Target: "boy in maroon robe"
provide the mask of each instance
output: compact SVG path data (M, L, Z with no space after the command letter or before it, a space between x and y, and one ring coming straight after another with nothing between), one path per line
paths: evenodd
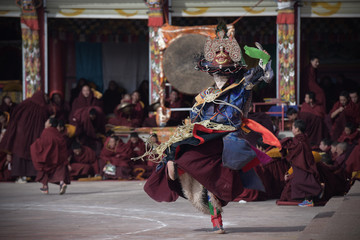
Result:
M100 168L103 169L104 173L107 178L111 178L132 179L132 163L131 159L132 151L129 146L123 143L123 141L116 136L112 135L112 136L108 137L104 144L104 146L100 154L101 164ZM116 167L115 173L108 174L105 167L108 163Z
M41 134L45 123L49 116L47 104L44 93L41 91L37 91L31 98L27 99L21 103L13 110L9 124L2 140L0 143L0 149L12 155L11 166L11 172L13 177L18 177L18 182L25 182L26 177L35 177L37 174L32 163L30 153L30 146Z
M142 156L146 151L146 146L143 140L140 138L136 132L134 132L130 134L130 138L126 145L131 149L132 153L132 157L134 158ZM147 165L147 162L140 160L136 160L133 164L133 172L136 179L141 180L150 176L152 171L152 167Z
M95 106L101 108L102 108L102 104L100 100L95 97L89 85L83 85L81 91L78 96L74 101L72 104L71 109L71 111L69 115L69 122L73 121L72 120L73 116L77 110L82 108Z
M59 91L55 91L57 90L50 92L50 105L49 103L50 114L55 116L58 120L61 120L66 123L68 120L70 109L69 105L65 102L64 102L62 93Z
M44 185L40 189L42 193L48 194L49 190L48 183L60 184L60 190L59 194L64 194L66 190L67 186L70 182L68 164L68 153L66 143L66 141L61 133L57 129L58 121L54 118L49 118L45 124L45 128L42 133L40 137L32 144L30 148L31 152L31 157L35 168L38 172L37 174L36 181L40 182Z
M331 131L331 136L333 140L337 140L341 134L347 122L356 122L356 117L358 113L356 111L356 106L353 102L349 100L349 96L348 92L344 91L342 91L339 97L339 101L335 103L333 107L330 112L330 117L332 122Z
M165 103L166 107L171 108L179 108L183 107L182 100L179 96L179 92L177 90L173 89L170 94L169 100L168 98ZM172 111L171 114L170 118L167 123L167 126L176 126L181 125L183 120L189 115L182 111Z
M306 128L305 122L299 119L294 122L292 126L293 138L286 138L281 141L282 147L282 151L286 156L286 158L290 163L293 169L292 179L290 180L291 188L291 199L305 199L299 206L304 207L310 207L314 206L313 198L318 196L322 190L319 179L319 174L317 170L316 165L312 153L310 145L306 136L304 133ZM288 152L286 155L286 149Z
M356 108L356 124L359 125L360 123L360 103L359 94L357 90L355 89L353 89L349 91L349 96L352 102L355 104Z
M100 152L102 147L102 138L101 140L102 135L105 131L105 126L104 115L101 108L94 106L92 107L87 107L79 109L74 113L73 118L71 123L76 127L75 135L83 145L85 145L94 149L98 156Z
M314 92L316 94L318 101L318 105L321 106L323 112L325 112L326 106L326 99L324 90L321 88L317 82L318 75L317 74L319 63L319 58L316 56L312 56L310 60L310 63L302 74L301 79L302 77L301 84L301 99L305 98L305 93L310 91L310 90Z
M72 143L72 151L73 151L71 163L71 171L70 173L72 178L77 178L86 176L91 175L95 175L99 174L99 169L98 162L95 151L92 149L86 146L82 146L79 142L76 141Z
M337 141L340 142L346 142L351 145L354 144L356 145L358 143L360 136L360 131L358 131L353 123L349 122L347 122L343 132L340 137L339 137Z

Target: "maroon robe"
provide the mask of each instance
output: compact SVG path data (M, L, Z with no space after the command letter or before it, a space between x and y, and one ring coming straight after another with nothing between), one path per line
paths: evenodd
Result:
M303 79L301 81L302 84L301 89L301 99L304 99L306 93L310 91L314 92L316 95L317 104L323 109L322 112L325 112L326 106L326 99L324 90L318 85L317 80L317 69L315 69L310 63L306 68L304 73L302 76Z
M356 144L359 142L360 136L360 132L358 130L354 130L356 131L354 132L349 135L346 134L344 130L342 134L337 140L337 142L345 142L349 144Z
M105 132L105 117L100 107L92 106L88 107L81 108L75 111L73 115L72 121L70 123L76 126L75 136L78 137L80 142L84 145L88 146L95 150L96 152L100 152L102 143L98 136L99 133L102 134ZM89 113L91 109L95 109L97 113L95 121L90 119Z
M102 104L100 100L93 96L95 95L93 93L90 89L90 93L89 97L85 98L82 93L81 91L78 96L74 101L72 104L71 111L69 115L69 122L71 122L73 117L73 116L78 109L89 107L99 107L100 109L102 108Z
M2 102L0 106L0 111L7 112L11 115L13 111L17 105L16 103L12 103L12 105L10 106L7 105L4 100L7 96L5 96L2 98Z
M171 115L170 118L167 123L167 126L174 126L181 125L183 120L187 117L187 114L185 112L179 111L171 111ZM165 104L167 108L181 108L182 106L182 101L183 100L179 99L178 100L174 102L170 102L170 100L167 100Z
M122 110L117 107L114 109L114 113L115 117L110 118L107 123L117 126L122 126L131 127L133 128L140 127L142 122L142 114L144 113L139 113L143 111L140 103L139 103L134 106L134 107L131 113L124 113ZM137 108L137 111L135 111L135 108Z
M71 170L70 174L72 178L73 177L77 178L78 177L99 174L99 169L98 162L95 151L92 149L86 146L82 146L82 150L80 154L81 155L73 155L72 157L71 166Z
M141 180L147 178L151 175L153 168L153 166L149 166L146 161L140 160L138 160L133 162L133 171L135 178ZM132 150L132 157L138 157L143 155L146 151L146 146L144 142L141 138L138 138L138 142L134 144L129 140L126 145Z
M103 168L107 163L111 163L112 165L116 166L116 171L115 176L107 176L110 177L114 177L118 178L120 177L123 179L130 179L132 176L132 168L133 162L131 161L132 153L132 149L120 139L113 150L108 147L108 143L110 138L108 138L105 142L102 150L100 156L101 161L101 165L100 168L103 169Z
M68 154L66 141L63 136L55 127L49 127L44 129L41 135L31 146L31 157L35 168L38 172L35 180L47 185L48 182L57 184L63 181L67 184L71 183L70 182L68 168Z
M282 145L282 151L288 151L286 158L290 163L293 169L292 179L290 180L291 188L291 199L303 199L309 197L313 197L318 196L321 192L320 180L309 142L305 134L299 134L292 138L286 138L281 141Z
M223 142L221 137L196 146L191 146L180 156L175 159L178 167L188 173L208 190L214 194L225 206L227 202L233 201L244 189L240 178L239 171L232 170L223 166L222 162ZM155 172L154 172L147 181L144 187L145 192L153 199L160 202L164 201L169 202L176 201L178 197L183 195L180 184L178 180L174 181L168 180L166 165Z
M312 146L317 146L320 144L321 140L328 136L327 135L327 129L324 120L325 112L324 112L322 107L318 105L311 106L307 103L303 103L301 107L301 110L298 116L298 118L304 121L306 125L306 129L305 131Z
M347 105L343 108L345 108L343 112L339 113L336 117L332 119L331 135L332 139L336 141L339 138L343 131L347 122L351 122L355 123L356 122L356 118L358 113L356 111L356 106L352 101L348 101ZM339 101L334 104L334 105L330 112L330 115L340 107L342 106Z
M351 174L356 171L360 171L360 142L359 142L352 151L349 156L347 160L346 161L346 172L350 174Z
M144 104L140 101L136 103L132 103L134 104L133 115L132 119L139 122L139 127L144 118Z
M37 91L31 98L27 99L18 105L13 112L9 124L2 140L0 143L0 150L13 153L12 166L12 176L36 176L36 172L32 163L30 153L30 146L41 134L45 123L49 115L47 109L48 109L45 100L43 91Z
M64 121L64 123L66 123L68 122L70 109L68 105L69 104L63 103L60 106L53 102L52 101L49 105L49 111L50 115L54 115L57 119Z

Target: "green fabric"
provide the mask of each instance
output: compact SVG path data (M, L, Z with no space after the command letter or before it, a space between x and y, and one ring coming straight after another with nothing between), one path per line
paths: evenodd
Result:
M208 202L210 213L213 217L214 214L214 208L211 202L209 200Z
M270 59L270 55L267 54L261 50L257 48L245 46L244 49L246 54L251 57L257 59L262 59L264 64L266 65Z

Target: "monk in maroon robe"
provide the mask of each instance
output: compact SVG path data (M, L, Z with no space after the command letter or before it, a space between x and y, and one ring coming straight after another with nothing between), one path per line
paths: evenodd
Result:
M138 113L136 113L134 109L135 105L130 103L131 102L124 102L120 104L119 104L114 111L114 115L116 116L109 119L108 123L117 126L124 126L133 128L140 127L141 125L141 120L138 116L137 118Z
M306 125L306 131L305 131L308 136L309 140L312 145L318 146L323 138L328 137L326 125L324 121L325 113L324 108L316 102L316 96L314 92L309 92L305 94L305 102L301 106L301 110L299 114L299 118L305 121Z
M126 145L131 149L132 153L132 157L134 158L142 156L145 152L146 150L146 146L144 142L138 135L136 132L134 132L130 134L130 138ZM137 160L133 162L133 173L136 179L142 180L143 179L148 178L151 174L152 170L152 166L148 166L147 161Z
M43 185L41 189L42 192L47 194L49 190L48 186L48 182L60 185L60 194L64 194L66 190L67 184L70 184L68 164L68 153L67 149L66 142L63 136L57 129L58 121L54 118L50 118L45 124L45 128L42 133L40 137L31 145L31 157L35 168L38 172L37 173L36 181L41 182Z
M356 145L359 141L360 137L360 131L357 130L353 123L349 122L347 122L345 127L344 130L341 135L337 140L337 142L346 142L351 145L354 144Z
M355 104L356 108L356 121L355 121L358 126L359 126L360 122L360 103L359 94L357 90L354 89L349 91L349 96L352 102Z
M331 129L331 136L333 140L337 140L340 136L345 127L346 123L349 122L355 122L358 113L356 111L356 106L353 102L349 100L349 96L348 92L344 91L343 90L340 94L338 103L336 102L330 112L330 116L332 124Z
M65 123L68 122L69 115L70 109L69 105L63 101L62 93L58 91L53 91L50 95L50 102L49 107L50 111L49 111L51 115L52 115L59 120L61 120Z
M97 107L102 108L102 104L100 100L95 97L91 89L88 85L84 85L82 88L82 89L78 96L74 101L72 104L71 111L69 115L69 122L71 122L73 117L73 116L78 109L82 109L83 108L96 106Z
M74 114L71 122L76 128L75 136L77 137L82 144L90 147L95 150L98 155L101 151L102 145L101 135L104 134L105 130L105 120L104 122L105 117L103 113L101 108L94 106L86 107L76 110Z
M182 100L179 96L179 92L177 90L173 89L170 94L169 99L167 99L165 103L166 107L171 108L181 108L183 107ZM189 115L185 113L187 112L179 111L171 111L171 115L170 118L167 123L167 126L177 126L182 124L182 121Z
M359 142L352 151L346 161L346 172L352 175L353 172L357 172L360 171L360 142ZM356 180L360 180L360 175L357 174L357 175L352 176L352 181Z
M134 106L133 111L132 119L138 122L139 122L139 127L144 119L145 113L145 106L141 99L140 93L136 91L134 91L131 95L131 102L133 105Z
M0 107L0 111L9 112L7 113L12 114L12 112L17 104L12 102L12 98L11 100L10 96L4 96L2 99L2 101Z
M35 177L37 174L32 163L30 153L30 146L41 134L45 123L49 116L47 105L43 91L38 91L30 98L25 100L16 107L13 112L9 124L2 140L0 143L0 150L2 150L12 154L12 160L11 164L12 170L12 176L19 177L25 176L30 177Z
M290 163L293 169L292 179L287 183L291 185L291 199L286 199L290 201L293 199L306 199L298 206L314 206L313 198L317 197L322 191L320 183L320 179L308 140L304 132L306 128L304 121L299 119L294 122L292 127L292 131L295 137L293 138L286 138L281 141L282 147L282 151L285 155L287 150L288 152L286 158Z
M132 179L132 167L133 163L131 160L132 151L129 146L123 143L123 141L116 136L112 136L108 137L104 144L104 146L101 152L100 157L101 161L100 168L103 169L104 173L107 178L112 178L119 179L117 178L126 179ZM107 173L106 168L106 164L110 164L116 167L115 172L111 173Z
M324 90L321 88L317 82L317 72L319 64L319 60L318 57L313 57L310 59L310 63L306 68L302 74L301 78L302 78L300 82L302 83L301 88L301 99L304 99L306 93L310 91L314 92L316 94L317 98L317 103L323 110L321 111L325 112L326 110L326 99Z
M73 151L71 163L71 171L70 173L71 177L76 179L82 177L86 177L90 175L94 176L100 173L99 169L98 160L96 156L96 154L94 150L86 146L81 146L81 144L75 141L72 145L72 151Z

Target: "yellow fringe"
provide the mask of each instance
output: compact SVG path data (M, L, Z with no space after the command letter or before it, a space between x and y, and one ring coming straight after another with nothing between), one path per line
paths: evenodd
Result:
M227 131L233 131L237 129L232 126L212 122L209 120L204 120L204 121L182 125L177 128L174 133L167 142L162 143L159 145L155 145L151 144L149 140L146 141L146 151L141 157L131 158L135 161L140 159L143 160L146 156L148 161L152 161L153 162L158 163L162 161L163 157L165 157L164 152L173 144L184 140L189 138L193 136L193 131L195 124L201 125L209 129Z

